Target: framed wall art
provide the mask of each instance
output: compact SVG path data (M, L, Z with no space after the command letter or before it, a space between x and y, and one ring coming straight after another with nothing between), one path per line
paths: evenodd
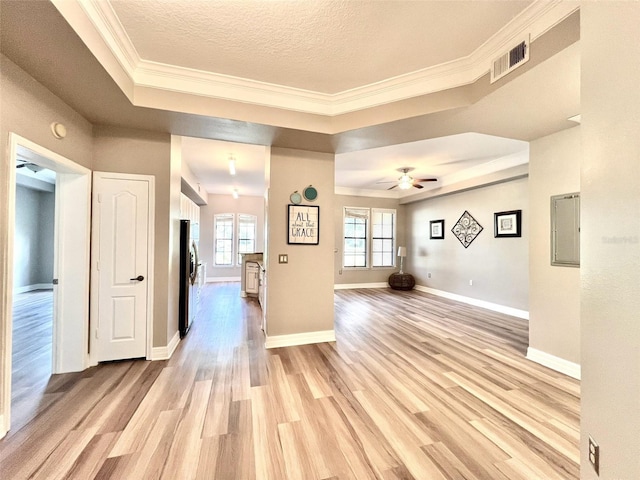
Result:
M475 239L483 229L483 228L469 212L465 210L465 211L453 227L451 231L466 249Z
M495 238L506 237L521 237L521 210L515 210L511 211L507 211L494 213L494 234Z
M288 206L288 244L319 245L319 206L309 206L290 204Z
M430 221L430 239L444 239L444 219L436 220Z

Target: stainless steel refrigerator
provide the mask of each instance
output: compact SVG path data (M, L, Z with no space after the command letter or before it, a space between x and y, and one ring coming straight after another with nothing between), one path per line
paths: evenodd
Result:
M191 237L191 225L189 220L180 220L180 272L179 313L179 330L181 338L185 336L189 330L193 320L195 311L195 302L198 259L196 242Z

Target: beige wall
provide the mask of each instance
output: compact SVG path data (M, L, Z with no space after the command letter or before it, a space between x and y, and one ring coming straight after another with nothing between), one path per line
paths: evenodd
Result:
M87 168L92 168L92 126L88 121L4 56L0 55L1 104L0 113L0 150L4 158L7 147L8 132L13 132L37 144L61 155ZM60 140L55 138L51 132L50 125L53 121L64 124L67 130L67 136ZM3 168L6 168L6 163L2 162Z
M334 258L334 284L360 284L386 282L391 273L399 271L399 260L396 256L396 267L361 270L342 268L343 242L343 215L344 207L355 207L396 209L397 213L396 220L396 247L405 245L405 205L400 205L398 199L351 196L345 195L335 195L334 213L335 231L334 243L336 251Z
M155 249L154 272L154 317L153 346L166 346L168 342L168 325L174 325L177 332L177 299L179 287L175 275L171 276L174 285L170 284L170 265L176 269L174 262L179 260L179 244L175 243L175 237L179 235L179 228L171 227L172 222L179 220L179 184L177 196L171 194L172 182L170 159L171 154L170 135L105 126L94 128L94 171L100 171L152 175L155 175Z
M9 186L5 181L9 176L10 169L15 168L13 162L7 157L9 132L13 132L52 151L64 156L79 164L90 168L92 163L92 128L90 123L4 56L0 54L0 247L0 328L3 332L3 337L9 334L6 328L6 315L11 301L8 295L9 287L7 281L11 276L13 259L8 256L8 224L10 216L9 207ZM67 127L68 136L60 141L51 135L50 124L55 121L62 123ZM0 358L5 356L4 343L0 341ZM4 398L0 395L0 410L5 411ZM8 381L0 371L2 386Z
M533 141L530 146L529 181L530 228L529 263L529 310L530 314L529 347L577 364L580 364L580 269L572 267L552 266L550 262L550 196L576 192L580 191L580 175L581 145L580 126Z
M176 146L173 141L172 135L170 145L170 161L169 184L169 220L168 255L164 262L168 262L168 283L164 286L167 299L167 322L166 327L167 343L162 345L168 345L176 335L179 329L179 292L180 270L180 216L182 156L176 154Z
M528 181L524 178L413 203L407 206L406 219L408 236L407 241L408 248L405 271L414 275L417 284L455 294L508 307L527 311L529 307L528 292L528 254L529 232ZM522 238L494 238L494 212L522 210ZM451 229L466 209L484 229L466 249L454 236ZM429 221L445 219L445 238L441 240L429 240ZM468 285L471 279L474 285Z
M590 434L601 447L600 479L640 479L640 186L640 44L637 40L640 11L640 2L582 2L581 18L582 69L581 73L582 135L581 202L582 211L581 258L581 364L582 368L581 449L581 479L598 479L587 460L587 439Z
M228 267L214 267L213 258L214 244L213 240L214 232L214 215L224 213L231 213L236 214L240 213L256 215L257 219L256 244L256 252L264 252L264 218L265 206L264 197L250 196L241 196L236 200L230 195L208 194L208 205L200 206L200 230L199 253L201 261L207 263L206 274L208 278L221 277L241 277L240 266ZM235 226L237 233L237 222Z
M268 209L269 222L267 235L269 248L266 268L267 278L267 336L334 330L334 302L333 298L334 266L334 155L297 150L272 148L271 152ZM287 245L287 208L290 194L296 190L300 191L308 185L313 185L318 191L318 197L315 202L303 204L320 205L319 245ZM278 264L278 254L288 254L288 264Z

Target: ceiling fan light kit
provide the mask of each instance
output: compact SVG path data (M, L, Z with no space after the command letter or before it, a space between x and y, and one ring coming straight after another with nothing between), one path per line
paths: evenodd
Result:
M398 178L398 183L387 189L391 190L397 187L402 190L407 190L413 188L421 189L424 188L421 184L423 182L433 182L437 181L437 178L431 178L415 179L407 173L415 169L412 167L403 167L396 170L403 174ZM380 183L391 183L389 182L377 182Z
M407 190L413 187L414 185L413 178L406 173L399 178L398 188L402 189L403 190Z

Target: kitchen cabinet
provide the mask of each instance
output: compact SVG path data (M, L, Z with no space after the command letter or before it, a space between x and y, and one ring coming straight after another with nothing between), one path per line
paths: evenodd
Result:
M254 262L247 262L245 269L245 292L248 294L259 294L259 282L260 268L258 264Z

